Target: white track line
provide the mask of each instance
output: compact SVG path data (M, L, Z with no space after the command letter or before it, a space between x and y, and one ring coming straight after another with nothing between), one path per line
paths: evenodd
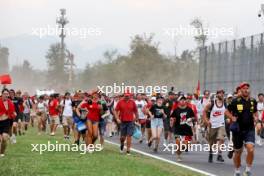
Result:
M209 176L215 176L217 175L207 172L206 172L202 170L197 169L183 164L177 163L173 161L165 159L161 157L156 156L142 151L132 148L131 149L131 150L137 153L153 158L169 163L175 165L191 170L195 172L196 172ZM104 141L106 142L113 145L120 146L120 144L106 140Z

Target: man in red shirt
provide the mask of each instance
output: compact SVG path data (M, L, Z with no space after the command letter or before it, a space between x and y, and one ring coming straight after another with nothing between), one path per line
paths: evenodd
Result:
M57 94L54 94L50 96L51 99L49 103L49 112L51 123L50 128L51 132L50 135L53 136L54 136L58 125L60 124L59 113L60 113L59 109L59 105L58 96Z
M130 155L130 151L132 138L134 130L134 121L138 119L138 112L137 107L135 101L130 98L131 96L132 95L128 92L124 94L124 98L123 98L118 102L114 112L116 120L120 125L121 135L120 141L121 143L120 148L120 152L123 152L125 139L127 142L127 155Z
M9 137L9 133L11 126L11 120L16 116L15 109L14 105L10 99L8 99L9 95L9 91L7 89L3 89L2 93L2 97L0 99L0 157L4 157L4 154L7 146L7 142Z

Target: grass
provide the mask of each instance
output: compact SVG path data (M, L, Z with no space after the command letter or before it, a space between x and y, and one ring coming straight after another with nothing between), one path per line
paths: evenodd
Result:
M87 175L92 176L152 176L156 175L159 176L170 176L174 175L179 176L195 176L199 174L161 161L146 157L142 155L134 153L130 156L123 155L119 154L118 147L107 144L102 152L95 152L92 154L81 155L80 152L47 152L41 155L37 152L31 152L32 148L31 144L45 144L49 141L54 144L57 140L60 144L65 142L62 138L61 127L59 130L59 134L53 138L47 135L38 136L36 130L31 128L26 135L17 137L17 143L12 145L9 143L5 158L0 158L0 175L7 176L39 176L37 175L46 176L70 176L74 175L79 176Z

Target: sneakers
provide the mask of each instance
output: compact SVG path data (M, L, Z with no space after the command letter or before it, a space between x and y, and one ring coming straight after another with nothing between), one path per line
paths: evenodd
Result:
M5 155L4 154L0 154L0 157L4 157Z
M10 139L11 143L12 144L16 144L16 136L14 135L12 135Z
M219 162L223 163L224 161L223 157L221 156L223 155L218 155L217 160Z
M49 136L55 136L55 133L53 132L49 134L51 135Z
M130 151L127 151L126 155L127 153L127 156L130 156L131 155Z
M177 155L177 162L182 162L182 157L179 155Z
M124 144L121 144L120 147L120 152L121 154L124 153Z
M211 153L209 153L208 163L209 161L209 163L213 163L213 154Z
M234 176L241 176L241 173L240 172L236 172L235 171Z
M148 143L148 147L151 147L152 143L152 141L149 141Z
M245 171L243 175L244 176L252 176L252 173L249 171Z
M153 149L154 153L158 153L158 148L154 147L156 148Z

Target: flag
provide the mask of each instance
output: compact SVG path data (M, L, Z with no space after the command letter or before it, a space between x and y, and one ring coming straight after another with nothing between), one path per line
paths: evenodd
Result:
M6 75L0 75L0 83L5 85L8 84L12 84L12 80L9 74L4 74Z
M200 94L200 81L198 79L198 83L196 89L196 93L198 96L199 98Z

